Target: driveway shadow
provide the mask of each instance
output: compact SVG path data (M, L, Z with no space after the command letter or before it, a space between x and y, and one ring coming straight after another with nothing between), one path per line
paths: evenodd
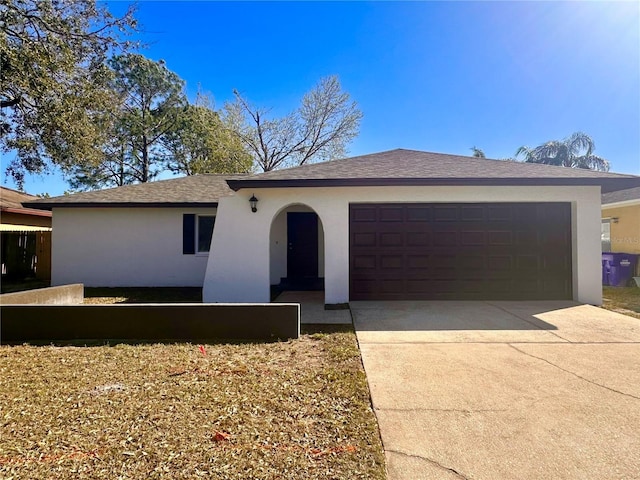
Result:
M546 322L535 316L548 312L573 307L579 304L571 301L511 302L470 301L399 301L395 302L350 302L357 330L363 331L380 331L384 330L401 331L431 331L526 330L557 330L557 326Z

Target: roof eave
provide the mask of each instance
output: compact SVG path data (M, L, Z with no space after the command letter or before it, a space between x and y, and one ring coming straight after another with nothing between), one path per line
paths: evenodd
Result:
M51 213L40 209L28 208L0 207L0 211L8 213L18 214L32 216L51 217Z
M602 205L602 209L607 209L624 207L640 205L640 199L633 199L635 200L616 201L618 202L603 203Z
M218 208L218 202L49 202L51 203L43 202L31 203L27 204L33 208L44 210L52 210L52 208Z
M236 191L247 188L282 188L305 187L344 187L367 186L599 186L604 193L640 186L640 177L620 178L576 178L571 178L373 178L329 179L280 179L270 180L255 179L227 180L227 183L232 190Z

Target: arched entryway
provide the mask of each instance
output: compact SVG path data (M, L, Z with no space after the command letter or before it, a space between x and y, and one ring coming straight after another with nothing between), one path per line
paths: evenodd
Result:
M283 208L273 217L270 230L270 280L272 295L272 299L284 290L305 291L324 290L324 233L322 222L316 212L309 206L302 204L290 204Z

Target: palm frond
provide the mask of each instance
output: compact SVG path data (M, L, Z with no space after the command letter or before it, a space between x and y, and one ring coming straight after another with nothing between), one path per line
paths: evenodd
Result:
M601 157L591 154L593 155L585 155L574 158L574 167L577 168L587 169L606 172L610 170L610 165L609 161Z
M516 152L516 158L523 154L525 162L577 168L581 168L602 171L608 171L610 167L609 162L605 159L592 153L595 148L595 144L591 137L582 132L575 132L562 141L553 140L547 142L532 149L525 146L520 147Z
M525 156L524 157L524 161L526 162L530 156L531 154L531 149L527 146L520 146L516 151L514 157L516 159L521 155Z
M592 138L588 135L582 132L575 132L563 141L567 146L572 156L580 156L583 151L585 156L590 156L595 149L595 144Z

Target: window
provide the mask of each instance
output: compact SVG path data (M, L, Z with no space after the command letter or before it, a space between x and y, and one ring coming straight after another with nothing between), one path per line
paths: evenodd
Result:
M183 254L192 255L198 253L209 253L215 220L215 216L210 215L183 214Z
M603 219L601 225L601 238L602 252L611 252L611 219Z
M215 220L215 216L200 216L200 214L197 218L197 253L205 253L209 252Z

